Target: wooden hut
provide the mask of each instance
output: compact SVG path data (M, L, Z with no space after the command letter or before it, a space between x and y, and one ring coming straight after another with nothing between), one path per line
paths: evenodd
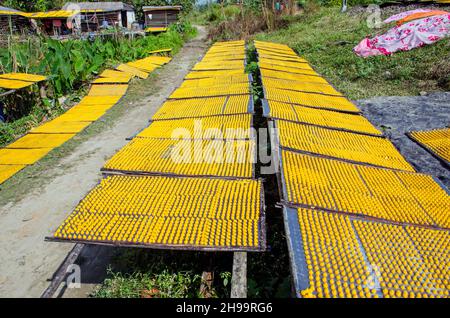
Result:
M63 10L75 10L80 12L81 16L81 26L83 32L92 31L96 31L101 28L114 27L121 27L131 29L134 22L136 21L134 7L131 5L121 2L69 2L64 5Z
M42 32L48 35L54 36L67 35L72 34L72 26L69 22L73 18L80 13L75 11L60 10L55 11L42 12L30 13L26 14L30 19L34 20L39 21L39 26Z
M19 33L28 32L32 28L30 20L28 18L26 13L11 8L0 6L0 35L5 35L13 33Z
M167 28L170 24L178 22L178 17L182 9L182 6L144 6L143 9L145 17L145 24L147 28Z

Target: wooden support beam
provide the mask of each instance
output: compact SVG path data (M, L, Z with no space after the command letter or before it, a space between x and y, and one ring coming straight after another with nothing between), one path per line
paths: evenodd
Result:
M233 268L231 284L231 298L247 298L247 252L235 252L233 259Z
M84 247L84 244L76 244L63 262L53 276L50 284L48 288L44 292L41 296L41 298L52 298L55 294L60 286L64 281L68 274L67 270L70 265L74 264L81 252Z
M0 93L0 97L3 97L11 94L17 91L15 90L10 90L2 93Z
M215 253L204 253L203 256L203 265L205 269L202 273L200 289L200 293L201 297L206 298L211 298L215 295L213 295L214 273L214 269Z
M214 271L203 271L201 280L202 278L200 289L200 295L204 298L212 298L213 296L212 290L213 290L214 275Z

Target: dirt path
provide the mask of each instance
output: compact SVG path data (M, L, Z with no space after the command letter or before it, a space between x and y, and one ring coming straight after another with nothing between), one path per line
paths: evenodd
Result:
M71 244L52 243L44 242L44 238L51 235L58 225L62 222L78 203L101 178L100 170L106 160L114 154L127 143L126 139L147 126L150 118L175 88L180 85L185 75L204 52L206 48L206 31L200 27L198 36L186 44L173 61L160 70L158 76L144 83L161 88L154 95L151 88L141 87L148 93L119 117L114 119L109 128L94 135L76 146L73 151L59 160L55 166L47 171L40 171L36 178L21 183L26 186L27 195L15 202L7 201L0 191L0 297L39 297L49 284L49 280L72 248ZM101 259L103 254L109 255L108 249L98 249L94 248L84 252L96 257L92 259ZM95 284L94 275L87 275L84 279L82 271L82 279ZM115 107L128 107L126 100ZM38 181L45 178L45 182Z

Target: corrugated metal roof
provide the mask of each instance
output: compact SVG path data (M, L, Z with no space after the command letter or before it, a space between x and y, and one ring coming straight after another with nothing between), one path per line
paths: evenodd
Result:
M20 12L10 11L8 11L0 10L0 15L15 16L24 16L24 14Z
M0 6L0 11L4 11L15 12L21 12L18 10L2 6Z
M121 2L68 2L63 6L63 10L72 9L76 6L78 6L82 11L89 10L113 11L134 11L134 7L131 5Z
M147 11L164 10L182 10L182 6L143 6L143 11Z
M14 9L2 6L0 6L0 15L15 16L21 16L26 17L27 15L27 13L19 11L19 10Z
M80 12L74 11L58 10L58 11L38 12L33 13L29 13L28 16L33 19L38 19L57 18L67 18L75 15L79 13Z

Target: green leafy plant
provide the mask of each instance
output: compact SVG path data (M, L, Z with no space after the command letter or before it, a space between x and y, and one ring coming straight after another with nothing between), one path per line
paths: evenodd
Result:
M92 294L91 297L102 298L131 297L136 298L164 298L168 297L179 298L201 298L200 289L202 281L202 273L208 264L213 264L211 271L217 273L211 292L212 297L229 297L230 293L231 277L229 270L232 265L232 253L224 253L219 257L214 257L214 254L188 251L160 251L141 249L119 249L113 258L105 280ZM210 258L215 258L212 263Z
M83 40L76 40L60 41L42 37L31 37L25 42L18 42L13 37L8 38L8 46L0 49L0 71L5 73L12 72L22 72L46 75L49 79L42 83L45 87L47 98L51 101L50 106L43 105L42 97L36 86L18 92L3 99L5 104L7 123L2 124L1 131L0 146L4 145L44 120L51 118L61 113L64 109L58 105L58 99L63 96L77 95L86 88L94 77L104 69L112 67L120 63L132 61L147 56L149 51L165 48L172 48L172 53L176 54L186 40L195 35L196 31L189 23L182 21L180 23L172 25L167 32L132 39L118 34L114 34L97 38L93 41Z
M95 291L92 296L99 298L179 298L196 297L198 292L198 287L201 279L201 275L196 275L189 271L172 272L165 270L159 273L149 273L135 272L128 274L120 273L115 273L109 268L108 273L109 277L104 281L103 286Z

